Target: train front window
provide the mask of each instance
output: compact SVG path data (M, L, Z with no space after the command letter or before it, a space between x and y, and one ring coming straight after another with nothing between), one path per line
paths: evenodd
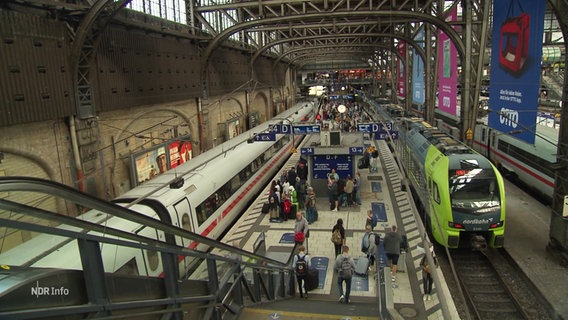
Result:
M492 208L500 205L500 196L496 177L493 171L477 168L475 169L461 169L449 171L449 185L452 207L457 208Z

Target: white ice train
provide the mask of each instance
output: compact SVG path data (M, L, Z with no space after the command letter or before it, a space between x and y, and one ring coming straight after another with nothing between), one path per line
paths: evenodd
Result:
M297 123L309 117L314 108L314 102L304 102L280 114L276 118L268 121L214 148L183 164L148 181L117 198L114 202L151 217L212 239L218 239L251 201L277 173L289 154L292 144L290 135L276 134L276 141L248 143L255 134L268 131L271 125L283 122L275 119L284 119L291 123ZM49 267L81 270L82 266L79 258L77 241L45 234L41 234L7 251L0 254L0 264L33 267ZM155 252L104 244L101 249L105 272L154 276L159 276L162 272L161 256ZM91 209L77 218L164 241L164 234L148 227L116 217L107 218L106 214ZM183 244L181 238L176 237L177 244L194 249L206 249L200 244L186 240ZM187 262L180 258L180 274L187 268ZM171 188L171 181L178 185Z
M555 177L554 166L557 162L557 147L559 130L554 128L542 125L536 125L536 131L535 144L530 144L516 138L512 135L500 132L487 126L487 118L479 120L476 126L474 140L474 149L488 158L503 172L508 174L510 178L517 179L530 188L539 193L539 196L544 196L547 201L551 201L554 191Z

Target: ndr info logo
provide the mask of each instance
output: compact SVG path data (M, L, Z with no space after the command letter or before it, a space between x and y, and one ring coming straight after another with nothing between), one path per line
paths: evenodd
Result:
M31 287L31 295L35 295L37 299L40 296L65 296L69 295L69 289L68 289L64 287L44 287L39 285L39 281L37 281L35 287Z

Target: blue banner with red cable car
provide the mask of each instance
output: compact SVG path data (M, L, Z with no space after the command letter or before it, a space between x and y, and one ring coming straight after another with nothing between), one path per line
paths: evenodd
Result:
M534 144L541 71L542 51L542 41L544 26L545 0L502 0L493 2L494 9L491 58L489 116L489 126L502 132L510 134L529 143Z

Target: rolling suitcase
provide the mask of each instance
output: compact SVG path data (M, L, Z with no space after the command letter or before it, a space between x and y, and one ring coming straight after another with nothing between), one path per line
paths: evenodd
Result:
M309 268L308 271L305 281L305 287L306 291L310 291L318 288L319 284L319 272L317 269L313 268Z
M358 258L355 265L355 274L363 276L366 276L368 272L369 264L369 258L366 256L362 256Z

